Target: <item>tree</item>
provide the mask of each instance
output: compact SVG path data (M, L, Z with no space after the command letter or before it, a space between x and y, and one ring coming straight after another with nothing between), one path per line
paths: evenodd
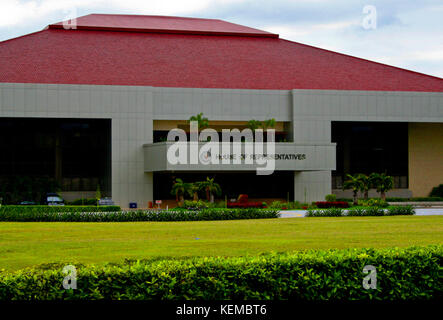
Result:
M437 186L432 189L429 195L429 197L443 197L443 184L441 184Z
M257 120L249 120L247 124L247 128L248 128L254 132L256 130L261 127L261 122Z
M199 131L209 127L209 122L208 118L204 117L203 118L203 113L199 113L199 114L190 117L189 122L194 121L198 122L197 123L198 129Z
M385 201L386 199L386 192L392 189L394 185L394 181L392 176L389 176L384 173L380 174L376 173L371 174L376 189L380 194L381 199Z
M274 118L266 120L261 123L261 126L265 132L268 128L275 128L275 126L276 122Z
M368 176L364 174L359 174L358 173L357 178L360 182L360 187L359 191L363 193L364 195L364 199L367 200L368 200L369 196L368 197L369 191L373 186L374 181L373 180L373 176L371 175Z
M183 182L183 180L179 178L178 177L175 181L174 185L172 187L171 194L172 194L176 196L176 201L182 205L184 202L184 198L185 194L192 194L191 191L191 185L193 184Z
M193 183L191 183L190 189L190 193L192 193L193 197L193 201L198 201L198 192L200 189L199 183L197 182Z
M358 201L358 192L361 188L361 182L357 175L355 176L353 176L349 174L348 174L345 176L349 179L345 181L343 185L343 189L352 189L353 193L353 204L356 205L357 205Z
M214 182L214 178L210 179L211 178L207 177L206 181L202 181L198 183L199 189L204 191L206 194L207 201L214 202L214 194L219 195L221 194L221 189L220 185Z

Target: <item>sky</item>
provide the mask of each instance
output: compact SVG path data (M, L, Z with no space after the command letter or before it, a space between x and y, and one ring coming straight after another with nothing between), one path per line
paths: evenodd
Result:
M289 0L128 0L0 0L0 41L5 40L40 30L49 24L65 20L71 17L97 13L161 15L220 19L279 34L282 38L407 69L443 78L443 0Z

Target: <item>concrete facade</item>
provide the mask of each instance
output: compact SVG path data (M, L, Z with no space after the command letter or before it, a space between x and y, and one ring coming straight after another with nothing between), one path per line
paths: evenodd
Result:
M152 200L152 174L144 173L143 143L152 142L153 95L151 89L146 87L114 86L62 85L28 84L14 84L0 83L0 117L33 117L56 118L86 118L111 119L112 123L111 131L112 136L111 140L112 156L111 162L112 170L112 196L114 201L126 208L129 202L135 201L146 207L147 201Z
M443 123L409 123L409 188L415 197L428 197L433 187L443 183Z
M112 119L112 198L123 207L134 201L144 208L153 198L153 186L151 161L162 163L161 159L150 159L145 154L147 148L165 148L159 144L153 144L153 120L187 120L191 116L201 112L211 121L247 121L252 119L263 120L273 118L277 121L290 123L288 130L291 134L293 142L280 146L287 152L298 153L297 149L309 147L317 150L311 152L316 160L307 166L285 168L294 172L295 199L301 201L323 200L325 194L331 193L331 172L335 165L335 148L331 141L331 121L380 121L426 123L443 123L443 93L324 90L262 90L174 88L98 85L67 85L0 83L0 117L88 118ZM441 146L441 140L436 139L433 145Z
M290 159L279 159L275 160L275 170L296 171L319 170L334 170L336 165L335 148L335 144L331 143L327 144L307 145L286 142L282 143L275 143L275 154L293 155L295 156L302 155L294 160ZM243 163L241 164L223 164L221 160L216 164L207 163L191 164L189 159L190 147L189 143L184 144L188 153L187 164L170 164L167 160L167 149L175 142L159 142L161 143L147 144L144 146L145 152L145 172L164 171L254 171L259 167L263 167L266 165L248 164ZM220 148L218 153L222 154ZM232 143L231 145L231 154L232 152Z

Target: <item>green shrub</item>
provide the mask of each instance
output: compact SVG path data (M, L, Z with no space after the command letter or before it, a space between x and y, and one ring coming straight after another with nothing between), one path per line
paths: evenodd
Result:
M209 208L209 202L206 202L201 200L195 201L185 200L182 206L179 207L181 207L190 210L199 210Z
M301 209L301 205L300 202L296 201L291 201L293 202L289 202L287 203L287 207L289 210L300 209Z
M24 212L16 211L4 211L0 209L0 221L45 222L51 222L55 221L60 222L111 222L144 221L188 221L211 220L257 219L270 218L277 218L279 215L279 210L271 209L260 209L254 208L240 209L211 208L199 210L188 210L184 209L178 210L156 210L118 211L111 212L99 211L92 211L95 207L86 207L91 209L90 211L78 210L67 212L60 212L55 210L50 212L46 211L28 211ZM81 207L72 207L75 208L83 208ZM107 208L105 207L97 207L100 208Z
M396 215L411 215L415 214L415 210L410 206L392 206L387 208L387 209L379 207L374 206L360 207L355 206L350 208L346 211L340 208L316 209L309 209L306 215L308 217L329 217L352 216L373 216Z
M282 209L283 207L287 207L287 205L279 201L273 201L269 207L269 208L278 209Z
M408 205L410 206L395 206L389 207L386 213L386 215L413 215L415 214L415 210L412 206Z
M281 203L283 202L275 201L281 204L281 208L286 208L289 210L300 210L306 208L311 206L307 203L301 203L298 201L293 201L287 202Z
M369 206L373 207L373 206L377 207L381 207L383 208L388 207L388 202L381 199L375 198L370 198L372 199L364 200L358 200L358 205L361 206Z
M440 184L440 185L433 188L429 195L431 197L443 197L443 184Z
M370 206L366 208L365 209L365 216L384 216L385 212L385 210L383 208L374 206Z
M3 220L9 218L13 219L15 218L20 219L28 217L37 216L48 214L69 213L92 212L112 212L119 211L122 209L118 206L54 206L38 205L32 206L9 205L5 206L0 206L0 221L15 221L13 220ZM23 221L21 220L15 220L18 221Z
M423 197L403 198L393 197L390 197L386 198L387 203L388 202L426 202L443 201L443 197ZM353 199L343 198L339 198L341 199L337 199L337 201L344 201L351 202L352 200ZM373 199L376 200L380 200L380 198L372 198L369 200Z
M351 207L347 212L347 216L366 216L366 208L360 207Z
M16 272L0 272L0 300L169 300L267 300L294 299L300 301L327 300L341 301L357 300L361 301L374 300L438 300L442 298L443 286L441 279L441 268L443 261L443 245L425 247L366 249L324 250L242 257L209 257L152 261L129 261L119 264L77 266L77 290L65 290L61 284L66 274L62 273L63 264L54 264L41 268L23 270ZM375 266L377 273L377 289L364 289L362 283L364 277L363 268L368 265Z
M214 208L226 208L227 204L226 206L226 201L224 200L220 201L218 201L214 203Z
M307 213L306 214L307 217L338 217L343 216L344 212L345 211L341 208L329 208L325 209L308 209Z
M337 198L335 194L329 194L325 196L325 200L328 202L333 202L337 201Z
M296 202L290 202L289 205L289 209L296 210L294 209L298 209L299 210L308 208L310 205L307 203L301 203L298 201L294 201Z
M412 201L419 202L428 202L439 201L443 201L443 197L420 197L406 198L390 197L385 199L388 202L408 202ZM353 202L352 201L352 199L344 198L340 198L336 200L339 201ZM371 198L374 199L381 199L379 198Z

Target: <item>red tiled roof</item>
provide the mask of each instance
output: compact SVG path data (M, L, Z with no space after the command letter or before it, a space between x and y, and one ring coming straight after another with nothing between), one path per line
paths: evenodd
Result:
M278 35L264 31L215 19L186 18L182 17L156 16L129 15L91 14L76 19L76 28L83 30L97 30L120 31L148 32L163 33L198 34L231 35L255 36L264 37L278 37ZM47 26L52 29L59 28L63 28L63 21Z
M18 38L0 42L0 82L27 83L126 85L171 87L257 89L316 89L443 92L443 79L377 63L281 39L265 32L224 22L219 20L142 16L93 15L77 19L81 28L69 31L53 25L42 31Z

